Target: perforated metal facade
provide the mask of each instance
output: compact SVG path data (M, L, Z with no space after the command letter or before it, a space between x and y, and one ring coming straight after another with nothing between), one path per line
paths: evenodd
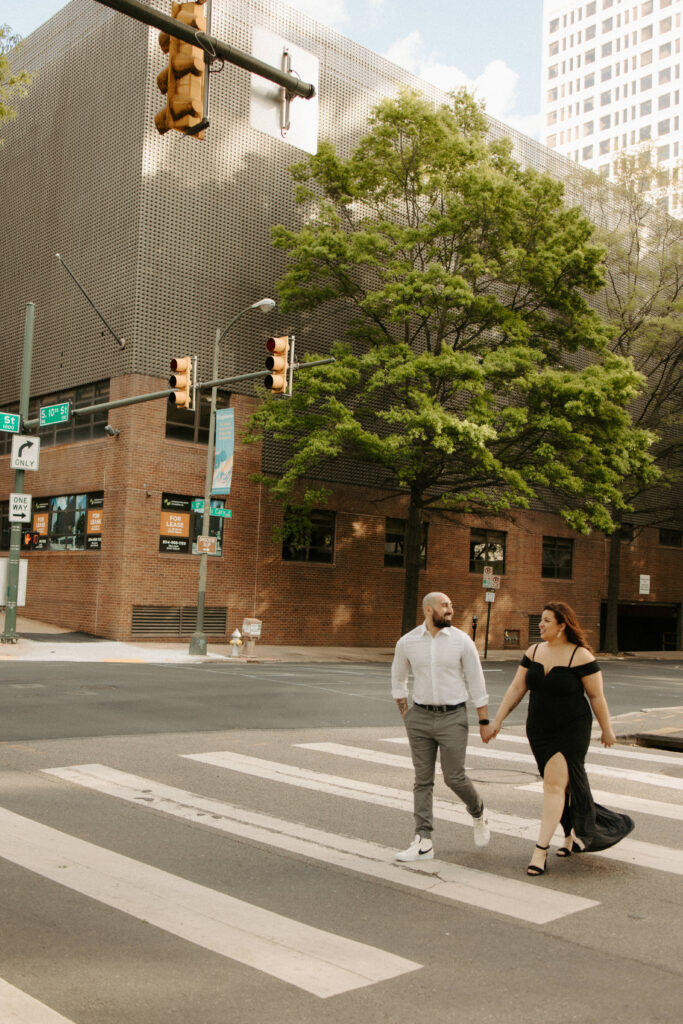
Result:
M272 224L296 224L288 167L304 154L249 127L250 74L229 65L211 79L211 126L203 143L172 132L159 137L152 120L162 101L155 79L165 62L154 30L89 0L74 0L24 42L20 63L36 73L27 98L18 103L18 119L3 126L4 144L0 149L0 179L3 183L0 318L0 344L8 359L0 385L0 404L17 401L25 303L37 304L31 394L44 393L134 372L165 377L169 357L180 349L199 353L200 377L209 378L214 331L242 307L273 292L285 260L269 243ZM213 35L249 52L253 24L260 24L318 56L321 64L319 138L329 138L348 152L365 129L368 110L382 97L410 84L440 103L446 95L348 39L279 2L213 0ZM257 314L243 319L227 343L223 370L240 373L261 364L263 334L275 329L295 331L299 349L325 350L343 331L343 323L332 316L263 319ZM521 135L514 138L521 160L562 174L565 162ZM110 324L128 341L122 352L54 256L60 252ZM509 129L492 121L492 134L512 134ZM155 5L170 13L170 0Z

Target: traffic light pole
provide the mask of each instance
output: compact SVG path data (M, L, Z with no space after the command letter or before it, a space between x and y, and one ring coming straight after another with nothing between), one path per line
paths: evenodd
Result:
M284 88L289 95L310 99L316 95L315 86L264 62L206 33L201 33L177 20L137 0L97 0L97 2L143 23L155 27L169 35L200 48L213 59L225 61L266 79Z
M10 548L7 569L7 584L5 602L5 620L0 643L17 643L16 624L17 612L22 524L14 521L11 525L10 540ZM28 303L26 309L19 412L23 424L29 410L30 386L35 308L34 303ZM14 492L23 494L25 470L16 468L14 479Z

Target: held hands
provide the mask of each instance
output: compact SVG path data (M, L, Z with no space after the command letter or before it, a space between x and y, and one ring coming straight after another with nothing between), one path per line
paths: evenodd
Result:
M480 736L483 743L488 744L490 740L495 738L500 731L500 727L498 727L493 723L480 726Z

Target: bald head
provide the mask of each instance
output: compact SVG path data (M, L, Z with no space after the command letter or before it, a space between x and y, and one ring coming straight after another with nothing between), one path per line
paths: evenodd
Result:
M445 593L439 592L432 592L423 597L423 610L427 627L433 632L451 625L452 621L453 611L451 600Z

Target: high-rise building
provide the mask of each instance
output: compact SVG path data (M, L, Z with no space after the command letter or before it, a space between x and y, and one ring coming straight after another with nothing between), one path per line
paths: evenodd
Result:
M542 98L542 141L557 152L604 175L613 177L618 154L647 147L656 163L671 172L683 156L680 144L681 118L681 0L582 0L544 0L543 19ZM680 198L670 192L670 212L681 215Z

